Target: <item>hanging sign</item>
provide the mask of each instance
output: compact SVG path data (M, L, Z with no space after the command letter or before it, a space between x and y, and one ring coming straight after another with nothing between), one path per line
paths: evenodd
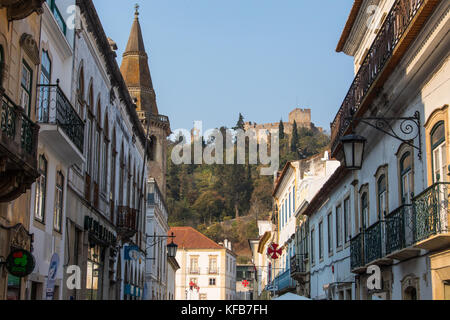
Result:
M267 255L274 260L280 259L279 258L282 254L282 250L280 249L278 244L274 243L272 243L269 247L267 251Z
M32 254L28 251L20 249L17 249L12 251L9 255L6 260L6 268L10 274L19 278L25 277L31 274L35 267L35 260Z
M46 296L46 300L53 300L55 284L56 282L57 273L59 265L59 256L56 252L52 257L49 267L47 283Z

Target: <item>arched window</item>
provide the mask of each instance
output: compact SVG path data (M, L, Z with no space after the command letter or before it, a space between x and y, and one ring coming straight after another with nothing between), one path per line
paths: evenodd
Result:
M403 154L400 160L400 176L401 194L402 204L411 204L411 198L413 190L412 187L412 157L409 151Z
M123 141L121 145L120 158L120 164L119 183L120 188L119 193L119 203L122 207L124 205L123 198L124 188L123 190L124 184L124 176L125 162L124 149L124 145Z
M0 45L0 87L3 87L3 82L5 66L5 62L4 49L2 45Z
M387 184L386 177L385 175L381 175L378 180L377 183L377 190L378 210L378 218L381 220L387 213L386 203L387 199Z
M94 178L96 183L99 184L100 182L100 175L101 153L101 142L102 144L101 135L101 103L100 99L98 99L97 104L97 110L96 115L95 128L93 129L95 134L94 139L94 143L93 147L94 153L93 157L94 161L93 163L94 167Z
M102 171L101 176L102 186L102 190L105 194L107 191L108 166L109 150L108 146L109 142L109 129L108 116L106 113L105 117L103 129L103 133L102 156L102 164L101 169Z
M84 101L85 90L84 83L84 72L83 67L80 67L80 70L78 75L77 86L77 111L82 118L83 118L84 108L83 109Z
M95 126L93 120L94 96L92 79L89 86L88 95L88 107L86 119L86 149L85 153L86 157L86 166L87 164L86 172L90 175L92 175L92 164L93 136L95 132Z
M433 169L433 182L448 182L447 152L446 147L445 128L444 121L440 121L439 123L435 125L431 132L432 161Z
M361 211L362 225L364 229L368 227L369 225L369 215L368 198L368 194L367 192L363 192L361 196Z

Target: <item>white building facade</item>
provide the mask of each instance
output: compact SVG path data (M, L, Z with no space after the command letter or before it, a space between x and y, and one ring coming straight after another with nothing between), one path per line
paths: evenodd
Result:
M33 273L29 276L28 291L28 299L34 300L49 299L62 299L63 294L64 251L66 238L65 231L68 171L72 165L82 165L84 160L83 151L83 129L84 125L71 103L71 81L73 66L74 40L74 27L65 23L69 19L70 7L76 5L74 1L48 1L43 4L40 44L40 51L41 63L38 77L36 115L40 127L38 151L39 178L32 188L31 199L30 231L34 236L34 254L36 258L36 266ZM51 260L55 262L56 274L52 279L48 279L50 264Z
M175 282L176 286L175 300L236 300L236 256L231 250L231 243L227 241L221 246L192 228L188 227L179 227L171 228L169 232L174 233L175 237L174 241L178 246L176 258L181 268L176 272L176 278Z
M373 1L363 1L355 4L337 49L355 58L355 79L332 125L332 155L344 163L344 155L340 138L352 132L367 139L361 168L353 171L341 167L312 201L304 213L309 219L311 262L311 295L318 299L366 299L423 300L448 298L448 272L450 268L448 222L448 123L449 79L444 76L449 71L449 3L445 1L393 1L378 1L373 25L366 24L367 8ZM379 281L374 286L370 281L374 269ZM363 120L350 128L349 121L352 117ZM313 280L314 271L318 277Z

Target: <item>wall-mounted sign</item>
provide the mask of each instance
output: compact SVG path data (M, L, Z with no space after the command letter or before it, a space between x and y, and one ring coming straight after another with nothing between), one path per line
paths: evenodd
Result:
M106 242L109 244L115 244L117 240L116 236L110 231L109 231L107 227L103 226L100 222L96 221L91 217L87 216L85 216L84 226L85 230L92 234L94 236L98 239Z
M17 249L12 251L9 255L6 260L6 268L10 274L19 278L25 277L31 274L35 267L35 260L32 254L28 251L20 249Z

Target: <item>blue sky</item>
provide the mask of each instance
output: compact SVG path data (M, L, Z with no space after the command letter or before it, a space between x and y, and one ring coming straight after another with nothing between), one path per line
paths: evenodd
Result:
M106 32L118 45L119 64L129 35L134 15L134 5L137 1L140 6L140 19L147 51L150 58L150 66L160 113L170 116L172 129L192 128L195 120L202 120L204 129L222 126L234 127L240 111L247 121L262 123L287 120L289 112L297 106L311 108L314 123L329 130L329 126L342 102L353 79L353 69L352 58L334 51L352 5L352 0L323 0L319 1L301 0L147 0L143 1L129 0L114 1L106 0L93 0Z

